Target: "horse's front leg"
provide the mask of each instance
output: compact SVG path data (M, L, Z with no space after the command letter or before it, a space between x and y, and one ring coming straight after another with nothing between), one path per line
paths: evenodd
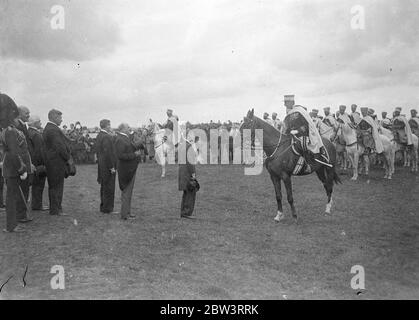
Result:
M348 153L352 163L353 175L353 176L351 179L351 180L356 181L358 178L359 157L359 153L356 149L354 153L348 151Z
M277 214L275 218L273 219L277 222L283 221L284 217L282 205L282 200L281 183L281 179L277 176L274 174L270 174L275 190L276 197L277 203Z
M368 154L364 154L363 157L365 168L365 175L368 176L369 174L369 169L370 163L369 156Z
M297 222L298 222L297 218L296 209L295 211L293 196L292 191L292 187L291 176L285 173L282 176L282 178L284 182L285 188L286 186L287 198L288 202L291 208L292 215L296 223Z

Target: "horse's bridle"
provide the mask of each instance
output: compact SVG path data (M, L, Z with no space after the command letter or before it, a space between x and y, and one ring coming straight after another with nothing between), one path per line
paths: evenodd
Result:
M266 157L266 159L270 159L276 154L278 150L282 140L282 136L287 134L280 131L280 136L277 144L273 145L269 145L265 147L275 147L275 148L272 154ZM255 125L256 125L256 121L252 119L248 118L251 123L251 125L250 129L253 133L256 130ZM255 151L256 150L255 145L255 136L253 135L251 135L251 150ZM283 152L283 153L289 149L293 146L294 142L292 142L289 147L286 148Z

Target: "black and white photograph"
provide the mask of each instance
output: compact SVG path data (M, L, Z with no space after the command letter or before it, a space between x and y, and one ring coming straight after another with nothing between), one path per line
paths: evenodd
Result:
M419 0L13 0L0 0L0 300L153 300L155 317L264 316L263 301L287 304L288 300L419 300L419 31Z

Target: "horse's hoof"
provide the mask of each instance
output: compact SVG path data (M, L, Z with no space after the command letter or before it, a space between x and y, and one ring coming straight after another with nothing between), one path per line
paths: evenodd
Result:
M274 221L279 222L283 221L284 219L285 218L283 213L278 213L276 217L275 216Z

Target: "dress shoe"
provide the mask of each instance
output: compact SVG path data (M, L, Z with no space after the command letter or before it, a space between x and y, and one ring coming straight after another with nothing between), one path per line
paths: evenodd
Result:
M19 223L27 223L33 221L33 218L28 218L30 217L27 218L18 220Z
M49 209L49 207L48 206L44 206L40 208L32 208L32 211L48 211Z
M4 232L9 233L14 233L12 232L20 233L25 232L27 231L23 228L19 226L17 226L11 231L6 230L8 229L3 229Z
M59 212L58 215L59 216L69 216L69 214L63 212Z
M191 219L192 220L196 219L196 217L191 215L181 215L181 218Z

